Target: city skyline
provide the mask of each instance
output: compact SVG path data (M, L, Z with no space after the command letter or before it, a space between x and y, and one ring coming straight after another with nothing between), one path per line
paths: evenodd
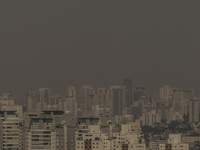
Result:
M200 16L200 1L153 1L136 0L124 1L113 0L109 1L82 1L66 0L58 1L46 0L34 1L20 0L16 1L0 0L0 126L0 150L40 150L44 149L53 150L200 150L200 86L199 82L200 72Z
M18 93L17 95L14 91L13 94L12 91L1 91L1 93L7 93L12 94L18 103L19 101L20 100L24 100L21 102L25 102L25 101L27 97L26 96L27 91L31 90L32 91L36 91L40 89L49 89L51 92L51 94L49 95L54 96L58 95L64 97L65 97L66 92L66 88L70 87L74 87L76 89L74 90L79 90L84 86L91 86L94 90L103 89L108 89L112 87L113 86L120 86L118 87L123 88L123 82L122 82L118 84L114 84L106 86L100 86L100 87L89 84L81 85L78 86L74 85L67 85L63 87L61 91L56 90L53 88L47 87L45 86L41 87L37 87L30 89L30 88L25 90L25 91L20 94ZM174 86L169 84L165 84L158 87L154 89L149 89L145 86L135 86L133 82L132 89L133 87L132 91L136 90L138 88L143 88L149 93L154 93L155 91L159 92L159 89L166 86L170 86L172 88L179 88L183 91L194 90L195 94L196 92L197 99L200 95L199 93L196 89L192 88L189 88L177 86ZM124 79L124 81L126 80L130 80L132 83L132 80L130 79Z
M108 88L94 88L90 85L84 85L77 89L73 86L67 86L65 89L65 96L52 95L51 89L45 87L34 90L28 90L26 93L26 102L22 104L18 103L11 93L0 93L0 134L1 141L0 144L0 149L28 149L26 150L39 149L66 150L90 150L94 149L105 150L164 150L170 147L174 150L178 148L184 150L195 149L199 147L200 123L200 100L198 99L194 89L187 90L185 91L178 87L172 87L169 85L164 85L154 92L149 92L143 87L134 87L131 79L124 79L121 85L112 85Z
M152 90L149 89L144 86L135 86L131 79L125 79L120 83L122 84L113 84L106 87L96 87L92 85L87 84L85 85L76 86L74 85L68 85L64 87L61 91L56 92L52 89L48 87L39 87L32 89L27 89L26 92L25 90L21 96L23 98L20 98L16 95L10 91L2 92L0 93L5 94L11 94L15 100L16 103L23 105L27 100L27 95L29 92L30 91L36 94L37 93L39 92L40 94L40 90L45 89L47 89L49 94L48 99L50 99L54 97L59 97L62 99L64 99L68 97L70 98L66 92L69 91L66 89L74 89L75 93L75 97L77 97L77 99L80 99L79 95L81 91L82 88L87 87L90 89L90 88L96 93L102 92L103 89L104 93L106 90L114 88L120 88L123 92L128 91L130 91L123 95L122 96L122 101L124 106L127 105L127 106L131 105L133 99L133 101L138 98L142 95L137 95L137 91L143 90L146 92L142 94L147 95L153 98L155 95L155 92L158 97L160 96L159 94L163 88L165 89L166 87L171 89L171 91L176 90L174 91L178 90L181 91L185 93L192 91L194 92L195 96L195 100L200 98L200 94L199 93L196 89L192 88L183 88L179 86L173 86L168 84L164 85ZM128 95L128 97L127 98L129 102L126 102L125 98L127 93ZM131 84L127 87L125 86L127 83ZM171 93L168 93L168 97L170 94ZM128 88L129 90L126 89ZM130 104L125 104L128 103ZM130 86L130 90L129 88ZM136 95L135 93L136 91Z
M162 2L130 1L126 3L117 1L109 2L97 1L93 2L83 1L85 2L65 1L60 2L46 1L33 1L29 2L23 1L6 1L2 0L0 3L0 51L1 49L0 61L1 73L0 92L10 92L20 98L27 89L35 89L41 87L48 87L57 93L69 85L81 86L82 85L92 85L96 87L106 87L113 84L121 84L122 79L130 78L136 86L144 86L148 89L154 89L167 84L174 86L186 87L187 89L194 88L197 92L200 91L199 83L198 79L200 75L199 51L200 47L198 40L200 35L199 26L200 22L199 15L198 1L191 3L187 1L171 1Z

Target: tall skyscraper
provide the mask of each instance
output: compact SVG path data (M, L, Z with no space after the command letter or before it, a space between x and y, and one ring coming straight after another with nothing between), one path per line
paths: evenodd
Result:
M39 96L39 101L41 102L45 102L43 103L49 104L50 102L50 89L48 88L40 88L38 92Z
M133 103L133 89L132 80L128 79L125 79L123 84L122 87L122 106L123 114L131 114L131 112L127 110L132 107L131 106Z
M19 118L15 110L0 110L0 148L1 150L18 149L24 149L22 148L23 138L22 140L23 134L23 123L22 119Z
M54 95L53 97L52 95L50 101L48 105L46 105L45 110L63 110L63 98L59 95Z
M46 107L46 105L50 104L50 98L51 100L50 93L50 89L48 88L41 88L38 90L38 94L39 102L37 104L37 110L38 112L42 112Z
M67 88L66 86L65 93L66 98L75 98L76 100L76 93L75 86L68 86Z
M113 116L116 115L122 115L122 90L120 86L112 86L110 87L111 101L111 111Z
M24 144L26 150L44 149L59 150L67 150L67 128L64 124L60 118L63 118L63 112L61 111L44 111L38 116L30 116L29 126L30 127L26 128L26 140Z
M36 112L36 107L37 97L38 99L37 91L35 90L27 90L26 104L26 108L27 112Z
M199 122L200 120L200 100L190 100L189 103L189 122Z
M68 86L67 88L66 86L65 93L64 107L64 111L67 111L75 115L73 116L76 117L77 117L77 100L76 91L74 86Z
M95 91L92 86L86 85L87 86L82 86L79 93L78 103L78 107L81 109L82 115L83 116L91 116L92 110L92 102L94 98Z
M173 105L172 102L172 97L173 91L172 87L171 87L168 85L164 86L159 89L159 98L160 102L164 103L166 107L167 106L172 106Z
M175 110L175 111L182 112L182 115L184 113L182 107L183 109L184 103L184 99L182 90L179 88L173 88L172 97L172 103Z
M106 104L106 89L104 88L98 88L95 94L94 102L93 105L105 106Z

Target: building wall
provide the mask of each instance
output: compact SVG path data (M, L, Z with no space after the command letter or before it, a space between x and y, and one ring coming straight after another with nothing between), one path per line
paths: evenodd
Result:
M200 109L199 111L200 105L200 101L198 100L193 100L189 101L189 122L199 122L199 117Z

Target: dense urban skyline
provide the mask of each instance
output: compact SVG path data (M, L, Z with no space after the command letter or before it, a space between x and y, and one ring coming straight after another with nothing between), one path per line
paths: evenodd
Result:
M90 86L96 90L101 89L99 88L107 89L111 88L113 86L120 86L120 88L123 84L123 82L122 82L118 84L113 84L111 85L98 87L93 85L88 84L76 86L74 85L67 85L60 91L56 91L51 88L47 87L43 86L45 87L37 87L33 89L34 88L30 89L30 88L25 90L24 92L19 95L14 95L17 93L13 92L13 93L10 91L2 91L2 95L3 93L7 93L12 94L12 95L16 100L16 102L22 104L26 101L27 91L32 90L36 91L41 88L48 88L51 92L51 96L59 95L60 96L65 97L65 92L67 91L65 91L67 87L71 86L75 87L75 89L79 91L82 88L80 87L86 86ZM192 88L188 88L184 87L183 88L179 86L173 86L169 84L166 84L159 87L155 89L149 89L145 86L135 86L133 82L133 90L139 88L144 88L147 93L149 93L149 95L152 95L152 93L157 92L158 92L161 87L165 86L169 86L175 88L179 88L183 91L194 90L196 94L196 97L199 98L200 98L200 94L199 93L196 89Z
M65 96L56 95L52 95L50 88L40 88L36 90L28 90L26 93L26 102L21 105L17 104L13 96L8 93L0 93L0 139L2 139L0 143L0 149L24 149L28 150L39 149L64 150L154 150L164 150L168 149L175 150L179 149L184 150L200 150L200 108L200 103L194 89L184 91L180 88L167 85L161 87L155 92L151 93L147 92L145 88L141 87L134 88L132 80L126 78L121 85L113 85L108 88L101 88L95 89L89 85L83 85L80 89L76 89L75 86L67 86L65 89Z
M199 52L200 46L198 41L200 33L199 26L200 22L199 17L199 1L192 2L186 1L130 1L126 2L120 1L109 1L111 2L97 1L93 2L89 1L40 1L6 1L2 0L0 3L0 47L1 53L0 58L1 72L0 93L9 92L19 98L24 98L24 94L27 89L36 89L40 87L47 87L56 93L60 93L66 86L71 85L79 86L84 85L92 85L95 87L107 87L114 84L121 84L122 80L128 78L132 79L135 86L144 86L151 91L168 84L172 86L177 86L188 89L194 88L198 92L200 91L199 80L200 73Z
M146 1L142 0L120 1L116 0L108 1L71 1L67 0L57 1L48 0L34 1L20 0L16 1L0 0L0 127L0 150L38 150L42 149L55 150L200 150L200 86L199 82L200 72L200 46L199 42L200 36L200 1Z

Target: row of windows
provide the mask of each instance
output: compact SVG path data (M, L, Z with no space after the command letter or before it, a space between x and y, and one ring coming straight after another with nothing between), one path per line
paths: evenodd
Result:
M91 147L92 146L85 146L85 148L94 148L96 147L95 146ZM79 146L81 147L77 146L77 148L83 148L83 146ZM99 148L98 147L97 145L96 148Z
M113 147L115 147L120 148L118 147L122 148L120 147L125 148L131 147L129 148L135 148L132 146L127 146L129 145L123 146L118 146L114 145ZM136 148L144 148L144 146L136 146Z
M91 143L90 142L86 142L85 144L89 144L90 146ZM79 144L83 144L83 142L79 143L80 142L77 142L78 146ZM96 143L98 145L100 143ZM95 145L95 143L92 143L93 144ZM105 144L105 143L104 142L104 144ZM107 144L107 143L106 142L106 144Z

